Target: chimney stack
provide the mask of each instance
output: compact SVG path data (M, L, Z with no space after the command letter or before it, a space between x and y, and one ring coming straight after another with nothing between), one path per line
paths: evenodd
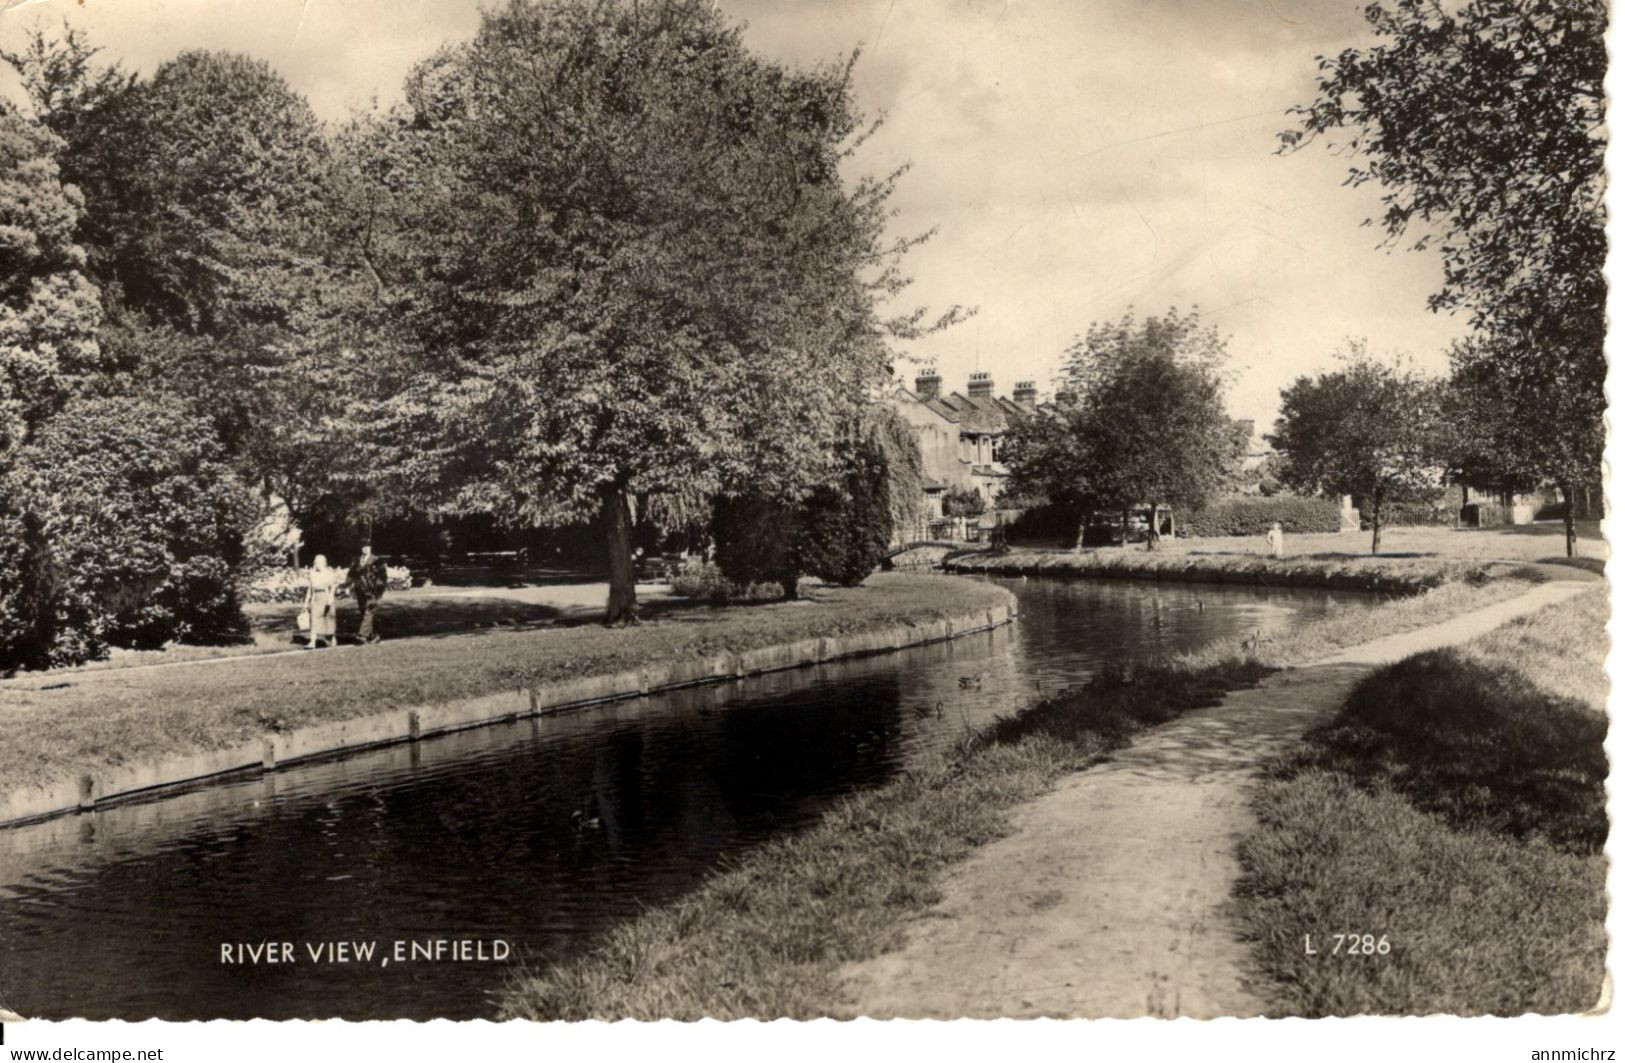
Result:
M1033 381L1021 381L1016 383L1012 395L1013 402L1024 410L1030 413L1036 411L1037 399L1037 390Z
M985 370L971 373L968 386L968 397L973 400L982 400L991 399L993 391L993 383L990 373Z
M941 386L941 378L935 367L927 366L918 373L915 379L915 392L921 400L929 400L940 396Z

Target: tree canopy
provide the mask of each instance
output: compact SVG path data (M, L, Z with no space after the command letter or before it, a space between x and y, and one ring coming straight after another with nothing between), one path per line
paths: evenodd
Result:
M1282 393L1281 410L1269 442L1282 454L1281 477L1290 486L1303 492L1355 496L1369 505L1372 515L1372 554L1380 551L1383 514L1390 505L1434 497L1443 486L1440 458L1440 389L1437 383L1401 365L1378 361L1357 341L1350 346L1343 368L1311 377L1303 376Z
M85 255L75 236L84 201L76 189L62 182L55 155L61 142L44 127L10 107L0 104L0 475L35 428L69 396L88 373L100 368L103 358L98 332L102 318L98 291L84 273Z
M1224 343L1212 326L1204 324L1198 311L1165 313L1096 323L1070 348L1055 401L1015 428L1006 451L1014 490L1042 494L1054 501L1076 501L1086 522L1090 511L1165 506L1200 507L1227 482L1241 456L1235 427L1222 406ZM1154 547L1159 532L1153 517L1147 547Z
M369 260L397 309L413 367L397 392L397 409L425 411L454 505L495 509L522 523L542 525L594 517L606 528L612 579L610 620L630 619L635 605L626 538L632 498L752 489L793 499L836 475L835 446L843 423L885 376L888 337L924 328L917 314L887 321L877 305L904 286L896 262L911 242L888 237L886 200L899 174L846 186L838 169L866 128L852 106L847 63L795 72L755 56L710 4L694 0L581 4L519 0L486 15L473 41L446 49L413 72L406 107L380 130L379 169L396 235L373 245Z
M1318 99L1294 112L1302 124L1281 134L1288 150L1322 136L1355 159L1346 183L1357 186L1374 182L1383 189L1384 213L1377 220L1391 242L1440 251L1445 281L1430 303L1437 310L1466 310L1478 334L1453 350L1457 387L1472 392L1459 408L1473 417L1469 432L1489 431L1504 461L1509 478L1553 480L1569 494L1600 476L1604 409L1605 260L1604 163L1607 4L1599 0L1478 0L1447 6L1432 0L1396 0L1367 7L1366 18L1382 42L1321 59Z

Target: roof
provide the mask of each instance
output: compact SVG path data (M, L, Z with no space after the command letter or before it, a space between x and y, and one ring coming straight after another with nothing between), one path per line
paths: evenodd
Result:
M958 392L923 400L927 406L947 419L974 431L996 432L1004 430L1011 422L1025 413L1023 408L1008 398L990 396L979 398L968 397Z

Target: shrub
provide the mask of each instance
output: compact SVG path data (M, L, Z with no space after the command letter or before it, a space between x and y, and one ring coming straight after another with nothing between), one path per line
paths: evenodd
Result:
M41 669L49 666L59 618L55 607L61 578L60 569L50 551L41 521L36 514L0 511L0 587L8 588L0 597L0 673L8 673L21 668Z
M804 505L800 514L797 556L802 570L828 582L844 586L857 586L878 568L886 556L892 529L884 477L868 477L857 471L845 477L844 488L827 487L818 489Z
M982 495L974 489L956 487L948 490L943 497L942 506L944 515L953 518L963 517L968 518L980 516L986 511L986 504Z
M1199 537L1253 536L1265 534L1274 522L1280 522L1285 533L1293 534L1336 533L1340 528L1339 503L1329 499L1277 495L1273 496L1242 496L1223 499L1191 513L1178 522L1178 534Z
M787 504L759 496L719 497L713 504L712 531L716 544L715 561L722 574L737 584L771 583L780 585L790 596L800 570L794 555L795 509Z
M783 591L778 585L767 583L741 584L729 579L716 564L696 559L687 560L671 577L670 584L674 595L720 603L732 601L766 600L779 597Z
M1080 518L1080 506L1070 502L1047 502L1021 510L1007 529L1007 539L1017 542L1025 542L1060 539L1070 544L1077 536Z
M856 586L879 568L887 553L893 530L894 510L889 465L894 460L880 440L859 436L846 448L844 466L834 482L817 486L803 501L791 502L757 496L719 497L713 505L712 531L716 542L716 562L727 578L741 585L769 582L780 585L786 598L794 598L797 578L805 573L842 586Z
M173 640L210 643L242 640L248 634L234 578L256 510L251 492L227 466L211 427L176 399L86 398L68 404L19 454L13 477L18 511L36 519L56 574L49 589L51 640L48 663L55 666L76 664L102 655L109 645L151 649ZM22 595L8 587L0 611L17 612L25 608Z

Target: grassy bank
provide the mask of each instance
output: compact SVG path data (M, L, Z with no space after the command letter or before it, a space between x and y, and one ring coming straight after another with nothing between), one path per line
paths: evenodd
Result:
M1061 776L1096 762L1130 741L1135 734L1256 682L1278 665L1316 657L1374 637L1412 629L1515 595L1528 584L1508 579L1479 587L1455 582L1415 598L1343 613L1306 625L1288 639L1256 646L1226 645L1155 667L1102 674L1087 685L1038 703L970 738L956 752L839 804L815 828L766 844L680 901L616 929L598 949L566 965L526 974L505 996L504 1014L542 1019L818 1016L842 998L836 975L842 964L884 953L900 944L908 918L933 906L942 870L1008 830L1007 811L1051 788Z
M1246 583L1351 589L1393 594L1412 594L1458 580L1481 580L1523 563L1560 564L1600 574L1607 547L1595 521L1581 526L1576 559L1565 558L1561 523L1478 529L1403 527L1384 532L1383 554L1370 556L1368 532L1288 535L1283 559L1269 557L1262 537L1182 538L1164 540L1154 552L1139 546L1098 548L1075 552L1059 543L1052 550L1037 546L1018 548L1005 555L973 554L950 559L947 566L954 571Z
M1603 972L1607 814L1605 801L1606 587L1601 585L1576 598L1500 628L1460 649L1421 654L1375 673L1358 686L1337 718L1309 734L1298 752L1275 765L1257 801L1261 825L1241 846L1246 873L1238 894L1257 962L1274 983L1280 1012L1297 1015L1576 1012L1596 1005ZM1392 951L1384 956L1329 956L1332 934L1352 931L1387 935ZM1303 935L1314 935L1321 955L1306 955Z
M1281 559L1247 553L1203 553L1186 550L1157 550L1106 548L1080 551L1016 550L1004 555L978 554L950 559L945 566L949 571L986 574L1035 574L1103 578L1148 579L1326 588L1392 594L1416 594L1452 582L1487 582L1490 578L1488 562L1444 557L1415 557L1299 556Z
M261 736L407 706L429 704L587 676L607 675L680 659L894 627L972 613L1008 603L1009 593L997 586L949 577L877 574L859 588L811 588L806 602L673 609L635 628L608 629L593 626L399 640L368 647L29 678L0 683L0 777L6 788L26 786L98 768L235 746Z

